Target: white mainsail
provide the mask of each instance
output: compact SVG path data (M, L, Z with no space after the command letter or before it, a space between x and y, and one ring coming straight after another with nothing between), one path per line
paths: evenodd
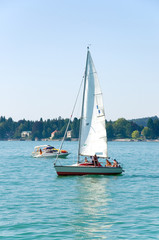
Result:
M80 134L79 139L79 155L90 156L96 155L99 157L107 158L107 138L105 124L105 117L103 101L102 94L97 75L95 68L89 49L88 48L87 56L85 74L84 88L83 97L82 111L81 118Z

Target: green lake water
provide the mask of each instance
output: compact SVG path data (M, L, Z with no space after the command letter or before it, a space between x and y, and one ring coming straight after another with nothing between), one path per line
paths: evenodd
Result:
M31 157L34 146L44 144L50 144L58 148L61 142L24 142L12 141L8 142L0 141L0 239L9 240L28 239L32 240L37 239L49 240L50 239L58 240L103 239L113 240L124 239L142 239L146 240L153 239L159 239L159 143L155 142L108 142L109 156L118 160L126 171L121 176L78 176L58 177L53 166L53 159L36 159ZM71 152L67 159L61 161L63 163L72 163L76 161L78 144L77 142L66 142L63 148Z

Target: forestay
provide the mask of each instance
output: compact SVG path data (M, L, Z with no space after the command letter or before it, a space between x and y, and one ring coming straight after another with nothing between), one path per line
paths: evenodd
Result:
M85 74L84 86L83 99L82 108L81 121L79 141L79 155L90 156L92 156L96 154L98 157L107 157L107 138L105 124L105 117L102 94L97 75L95 68L89 49L88 48L87 56Z

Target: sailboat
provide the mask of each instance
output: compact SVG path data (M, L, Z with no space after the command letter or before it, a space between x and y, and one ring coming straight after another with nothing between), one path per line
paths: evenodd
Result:
M78 156L77 163L72 165L57 165L55 160L54 166L56 171L59 176L76 175L85 175L89 174L98 175L112 175L121 174L123 171L122 167L118 164L115 167L111 165L109 166L103 166L99 159L103 160L108 161L107 142L107 137L105 119L105 115L103 102L103 98L98 78L97 74L91 55L90 51L88 46L87 51L86 65L85 69L84 80L83 96L80 123L79 137ZM85 163L83 161L85 157ZM81 157L83 159L81 162Z

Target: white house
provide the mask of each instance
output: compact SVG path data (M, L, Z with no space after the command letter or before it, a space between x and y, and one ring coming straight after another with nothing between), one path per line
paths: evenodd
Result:
M31 135L31 131L22 131L21 134L22 139L23 138L27 138Z
M67 138L71 138L71 130L69 131L67 131Z

